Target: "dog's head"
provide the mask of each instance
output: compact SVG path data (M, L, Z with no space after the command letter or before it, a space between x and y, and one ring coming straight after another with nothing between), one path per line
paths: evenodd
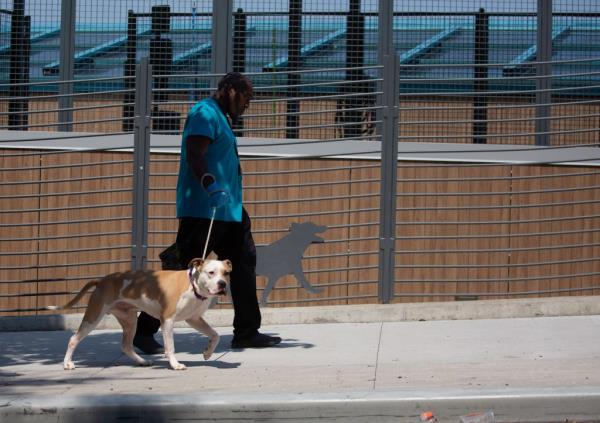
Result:
M311 243L323 243L324 239L316 235L316 233L320 233L325 231L329 228L326 226L317 225L312 222L304 222L302 223L292 223L291 227L291 231L303 234L304 238Z
M232 270L232 263L228 260L218 260L215 255L215 258L208 258L204 260L199 258L192 259L189 265L190 280L194 289L198 294L206 296L226 295L227 293L230 281L230 274Z

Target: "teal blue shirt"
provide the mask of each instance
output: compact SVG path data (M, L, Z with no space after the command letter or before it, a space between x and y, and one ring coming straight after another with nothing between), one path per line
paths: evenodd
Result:
M240 222L242 214L242 180L239 157L237 151L237 141L227 119L216 100L212 98L207 98L194 105L187 116L182 137L179 171L176 202L178 218L187 217L212 218L212 213L207 192L202 188L200 183L187 163L187 150L186 145L189 136L205 136L212 140L205 155L208 171L213 174L219 185L230 193L231 200L229 204L217 209L215 219L223 221Z

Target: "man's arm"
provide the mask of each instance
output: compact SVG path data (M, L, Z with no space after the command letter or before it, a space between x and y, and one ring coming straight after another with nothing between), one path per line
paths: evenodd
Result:
M208 171L208 167L205 159L205 155L212 140L205 136L188 136L186 139L186 145L187 163L197 179L200 181L204 189L208 189L206 188L215 181L213 176Z

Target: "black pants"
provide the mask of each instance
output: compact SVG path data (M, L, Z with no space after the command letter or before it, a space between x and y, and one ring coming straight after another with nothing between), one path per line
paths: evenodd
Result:
M214 221L207 249L207 255L213 250L221 260L228 259L232 262L232 272L230 278L230 291L234 308L233 334L237 337L249 336L257 332L261 323L261 315L256 294L256 249L252 235L250 218L244 208L242 215L242 222L234 222ZM177 258L181 269L187 269L188 265L191 260L202 256L211 219L197 218L180 218L176 242ZM142 312L138 318L136 335L149 336L157 332L160 325L160 321Z

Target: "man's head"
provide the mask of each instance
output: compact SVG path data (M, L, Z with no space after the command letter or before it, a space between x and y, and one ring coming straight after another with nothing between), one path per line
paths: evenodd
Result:
M253 87L251 81L245 76L238 72L230 72L221 78L221 79L218 83L216 97L217 99L231 117L235 119L243 114L248 106L253 96Z

